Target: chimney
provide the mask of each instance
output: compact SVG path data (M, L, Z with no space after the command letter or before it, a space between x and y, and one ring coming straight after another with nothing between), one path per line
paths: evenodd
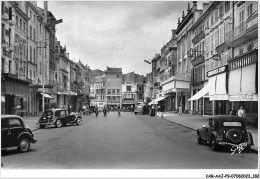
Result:
M188 3L187 11L189 12L190 10L190 3Z
M177 38L176 33L175 35L176 29L172 29L172 39L173 39Z
M158 58L160 55L161 54L155 54L155 58Z
M193 1L193 7L192 7L195 11L197 8L197 1Z
M177 23L179 27L180 21L180 17L178 17L178 23Z
M47 16L48 8L48 1L44 1L44 23L47 24L47 20L48 14Z
M184 11L183 10L182 19L184 19L185 15Z
M209 6L209 3L203 3L203 14L206 12Z

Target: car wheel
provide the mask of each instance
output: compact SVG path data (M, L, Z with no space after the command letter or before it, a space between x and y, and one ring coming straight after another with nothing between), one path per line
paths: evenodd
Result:
M60 120L58 119L55 124L56 127L58 128L62 127L60 126L62 125Z
M212 150L217 151L218 149L218 145L214 136L213 138L212 136L211 145Z
M45 125L40 125L40 128L43 129L45 128Z
M20 139L18 147L18 150L21 152L28 152L30 148L30 140L27 138L23 138L21 139Z
M77 125L81 125L82 123L82 122L81 118L77 118L76 123Z
M197 140L198 144L202 144L203 142L203 141L200 134L198 132L197 136Z

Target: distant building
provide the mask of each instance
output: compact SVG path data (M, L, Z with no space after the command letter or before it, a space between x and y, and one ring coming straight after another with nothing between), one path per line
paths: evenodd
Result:
M107 67L107 69L105 72L105 82L106 96L105 100L107 105L111 106L112 107L116 107L118 106L123 107L121 106L122 96L122 68L113 68Z
M106 79L104 74L100 76L96 76L93 80L92 78L91 93L91 97L92 97L90 105L92 106L96 106L100 109L101 109L107 104L106 101L106 94L105 83Z

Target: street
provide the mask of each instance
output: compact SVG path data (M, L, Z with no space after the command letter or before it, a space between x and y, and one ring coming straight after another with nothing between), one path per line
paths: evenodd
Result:
M258 166L257 161L258 155L254 153L235 153L232 157L230 151L226 150L215 152L209 146L197 144L196 133L192 130L186 128L155 117L151 117L147 115L134 115L134 113L126 112L121 113L119 117L116 112L110 112L105 118L102 113L96 118L93 114L90 116L83 116L83 122L81 126L69 125L59 128L51 127L44 129L40 129L33 132L38 142L31 145L31 150L26 153L19 153L15 150L7 151L2 157L2 161L5 169L256 169Z

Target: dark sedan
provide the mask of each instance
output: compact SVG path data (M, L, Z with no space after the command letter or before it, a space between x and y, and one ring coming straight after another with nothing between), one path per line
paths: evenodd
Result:
M26 152L30 150L30 144L35 142L38 141L34 139L34 136L31 130L32 129L27 128L24 123L21 117L14 115L2 115L1 118L1 142L2 140L1 147L1 151L5 151L9 148L17 146L18 147L17 149L22 152Z
M64 126L68 124L74 124L79 125L82 123L82 119L81 115L80 115L73 113L69 113L67 110L63 109L51 109L44 111L43 116L40 118L38 123L36 124L40 126L40 128L44 128L47 126L54 125L58 128L62 126Z
M209 122L207 126L203 124L202 128L198 129L197 132L197 139L199 144L205 143L209 143L211 146L213 150L217 150L221 146L235 146L241 144L245 144L247 149L249 149L253 144L254 146L253 141L252 134L246 130L246 123L244 119L240 117L236 116L224 115L219 115L221 116L217 116L210 118L209 117Z

